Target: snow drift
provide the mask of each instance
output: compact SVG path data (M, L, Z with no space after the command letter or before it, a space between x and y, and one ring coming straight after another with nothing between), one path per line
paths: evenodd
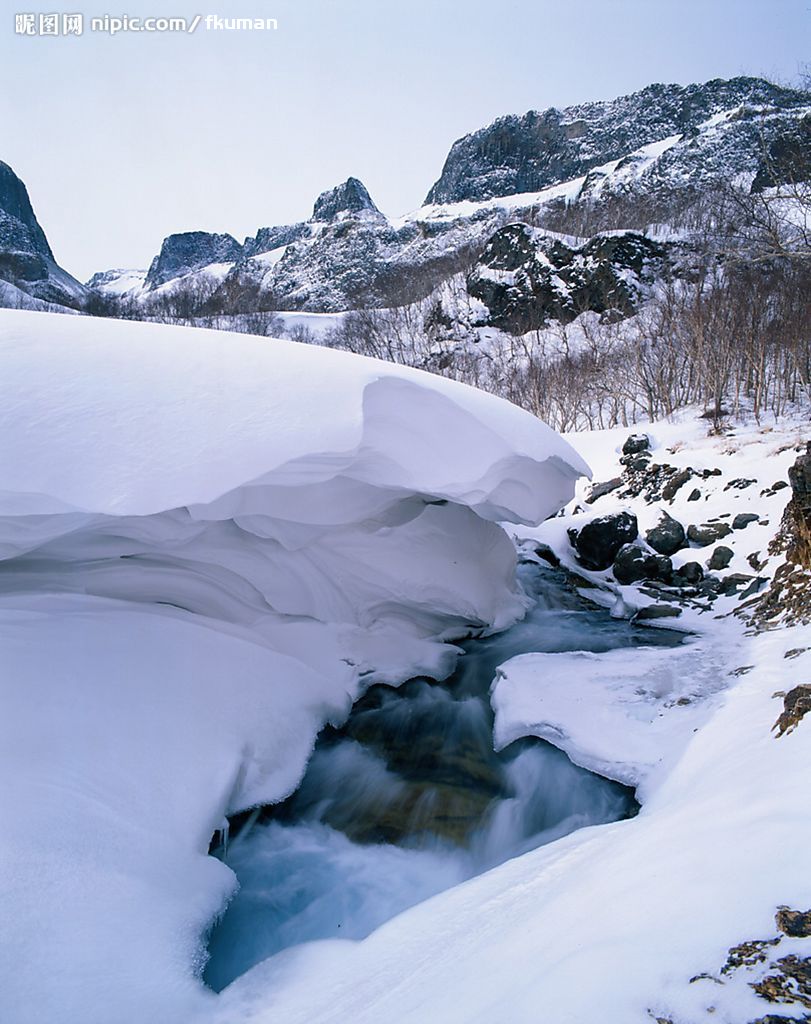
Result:
M0 630L3 648L0 805L4 820L3 921L0 992L1 1014L19 1024L47 1020L92 1022L179 1021L213 998L200 986L201 935L233 887L229 870L206 855L209 838L227 812L283 797L296 787L321 724L342 719L360 690L375 681L449 673L456 653L450 641L470 631L501 628L522 614L526 602L515 581L515 550L497 522L537 523L568 501L586 465L558 435L506 402L416 371L313 347L196 330L3 310L0 328L2 448L0 452Z

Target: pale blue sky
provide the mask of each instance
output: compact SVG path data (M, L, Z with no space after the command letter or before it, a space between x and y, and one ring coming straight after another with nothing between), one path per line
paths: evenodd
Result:
M83 279L99 268L145 266L168 232L197 229L232 232L239 240L259 227L309 217L316 194L351 175L360 176L383 211L397 216L417 207L438 175L452 141L501 115L618 96L655 81L683 83L752 73L794 81L811 51L811 0L407 0L226 0L206 8L195 0L129 0L123 7L130 16L207 14L278 19L277 33L207 32L202 24L194 35L85 35L81 38L23 38L16 35L13 11L1 16L0 37L0 155L26 182L36 211L61 265ZM67 9L93 16L122 13L103 1L77 0ZM55 10L20 5L17 11Z

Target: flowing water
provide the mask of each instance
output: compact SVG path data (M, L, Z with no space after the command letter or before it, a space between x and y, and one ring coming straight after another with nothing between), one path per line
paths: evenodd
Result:
M574 766L563 753L541 740L520 740L497 755L493 750L489 691L497 666L519 653L582 650L597 652L628 646L679 643L678 633L632 626L586 604L573 591L564 573L523 565L521 582L536 602L524 620L498 636L468 641L453 677L442 683L414 679L398 689L376 685L358 702L344 728L323 730L299 790L283 803L233 820L230 842L213 851L235 871L241 887L210 936L205 982L217 992L258 962L291 945L329 937L361 938L402 910L514 856L583 827L629 817L639 810L631 790Z

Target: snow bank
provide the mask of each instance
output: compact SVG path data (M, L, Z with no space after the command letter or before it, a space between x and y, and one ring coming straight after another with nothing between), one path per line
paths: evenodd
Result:
M370 682L449 672L455 649L445 642L468 631L503 627L526 606L514 578L515 551L497 522L536 523L570 499L586 464L548 428L505 402L429 375L319 348L181 328L4 310L0 319L0 413L4 443L0 452L0 631L3 637L0 810L4 821L0 1015L13 1021L100 1024L147 1020L177 1024L212 998L199 985L200 935L233 886L230 871L206 855L208 840L226 812L283 797L296 786L321 723L344 718L352 699Z
M704 722L718 701L707 700L726 685L723 658L699 644L673 649L635 647L594 654L588 652L523 654L500 665L490 697L496 715L494 736L497 750L524 736L539 736L563 750L575 764L638 789L638 797L645 802L647 781L663 766L671 767L696 729Z

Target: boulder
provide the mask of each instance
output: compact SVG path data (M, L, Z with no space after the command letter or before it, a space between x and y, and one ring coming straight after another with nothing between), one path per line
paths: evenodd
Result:
M622 450L622 455L637 455L643 452L650 451L650 439L647 434L640 433L638 434L631 434L626 440L623 445Z
M639 621L652 620L664 618L677 617L682 614L682 609L674 606L662 604L651 604L638 610L634 616L634 620Z
M622 483L622 477L617 477L607 481L594 484L591 488L588 495L585 499L587 504L591 504L605 495L619 488Z
M695 561L688 561L676 570L675 576L688 584L696 584L701 582L704 577L704 571L701 565Z
M700 500L701 496L700 489L694 488L688 497L687 501L695 501Z
M709 569L715 571L722 570L728 567L733 557L734 553L731 549L722 545L720 545L714 549L711 557L707 563Z
M746 528L750 523L758 521L759 518L757 514L751 513L739 513L734 518L732 522L732 530L740 530Z
M610 567L622 547L633 542L638 537L638 528L636 516L627 512L620 512L593 519L578 531L572 529L568 531L569 538L583 567L590 570L601 571Z
M675 553L685 546L686 540L685 530L679 522L663 511L659 521L645 536L647 543L659 554L669 556Z
M668 583L672 577L672 564L670 558L662 555L648 553L638 545L628 544L619 551L612 567L613 574L618 583L625 585L642 580L654 580Z
M712 523L706 523L699 526L693 525L688 526L687 532L687 536L690 541L702 547L707 546L729 535L732 531L729 525L724 523L716 522Z
M671 502L679 489L690 479L694 471L690 468L685 468L674 475L665 485L662 490L662 498Z
M798 457L794 464L788 469L788 475L793 497L807 507L811 507L811 442L807 442L807 451Z

